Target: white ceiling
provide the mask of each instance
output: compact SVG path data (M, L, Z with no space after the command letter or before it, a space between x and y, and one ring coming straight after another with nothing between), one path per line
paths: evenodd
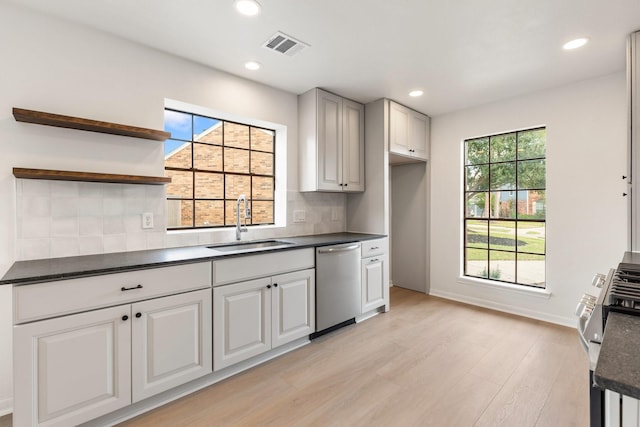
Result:
M383 97L391 98L432 116L624 70L626 35L640 28L640 0L260 0L263 12L257 17L243 17L235 11L232 0L10 0L15 3L92 27L222 70L298 94L314 87L320 87L364 103ZM297 56L289 57L260 47L278 30L312 45ZM582 49L566 52L561 49L562 43L579 36L590 37L590 43ZM263 69L252 72L244 69L243 63L250 59L262 62ZM414 88L424 89L425 95L418 99L410 98L407 93Z

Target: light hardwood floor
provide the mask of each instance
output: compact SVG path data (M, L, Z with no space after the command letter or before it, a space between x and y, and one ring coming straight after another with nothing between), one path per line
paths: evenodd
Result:
M293 352L124 423L120 427L179 426L453 426L559 426L588 426L588 363L573 329L452 302L395 287L391 293L392 310L362 323L339 330Z

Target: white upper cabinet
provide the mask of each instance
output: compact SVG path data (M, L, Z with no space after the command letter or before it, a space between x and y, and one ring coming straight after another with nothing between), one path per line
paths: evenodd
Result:
M430 132L430 117L389 100L389 150L391 154L406 158L406 161L419 161L428 159ZM402 163L402 158L396 158L398 163Z
M300 182L300 191L360 192L364 191L364 106L317 88L309 91L299 97L300 162L299 166Z

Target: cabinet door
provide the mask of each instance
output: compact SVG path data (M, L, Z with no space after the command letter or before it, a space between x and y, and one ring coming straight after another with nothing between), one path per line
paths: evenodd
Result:
M315 268L276 276L272 278L273 285L272 290L272 313L273 317L272 346L275 347L309 335L315 331Z
M391 101L389 103L389 150L394 153L404 155L410 155L409 148L410 118L410 109Z
M212 348L211 289L207 289L132 304L132 401L136 402L212 372Z
M410 117L409 140L409 146L410 156L426 160L428 157L428 153L430 120L428 116L421 114L417 112L411 111Z
M386 254L374 257L362 259L362 314L382 306L385 305L385 282L384 277L386 266Z
M343 179L342 174L342 98L338 96L322 91L318 90L317 95L317 121L318 178L318 190L340 191L342 188L341 184Z
M58 426L76 425L131 404L130 374L131 336L130 305L126 305L26 324L14 327L14 425L19 426L35 425Z
M271 278L265 278L223 286L215 287L213 291L213 326L214 334L213 351L214 357L213 366L216 371L267 351L271 348Z
M364 149L364 106L355 102L349 100L343 99L343 162L342 166L343 170L342 174L343 178L341 184L344 191L352 192L365 190Z

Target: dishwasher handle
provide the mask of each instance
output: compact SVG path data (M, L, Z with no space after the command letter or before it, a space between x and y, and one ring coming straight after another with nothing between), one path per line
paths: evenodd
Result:
M327 253L333 253L344 252L353 250L361 248L359 243L356 244L348 246L338 247L320 248L318 249L318 253L322 254Z

